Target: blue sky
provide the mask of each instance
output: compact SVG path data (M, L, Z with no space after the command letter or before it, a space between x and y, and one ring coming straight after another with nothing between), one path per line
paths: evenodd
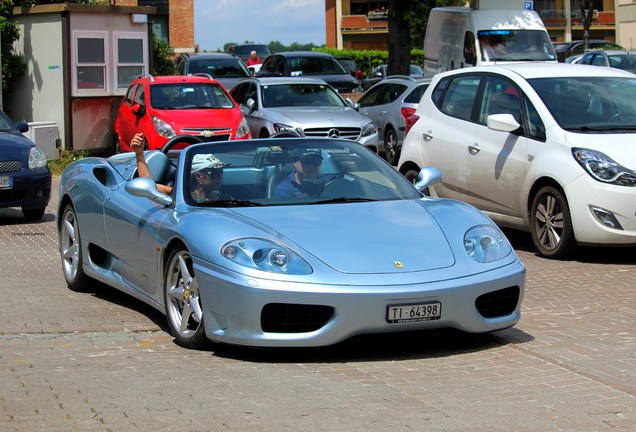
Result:
M301 43L313 43L317 45L325 44L325 0L194 0L195 42L202 50L214 50L223 48L224 43L229 42L244 43L246 40L266 44L272 41L279 41L286 45L296 42Z

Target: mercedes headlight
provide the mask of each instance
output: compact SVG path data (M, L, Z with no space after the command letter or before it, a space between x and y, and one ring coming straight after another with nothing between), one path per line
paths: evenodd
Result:
M312 274L312 269L308 263L297 254L285 247L268 240L256 238L243 238L226 243L221 249L222 255L227 259L237 264L249 268L274 273L300 275Z
M291 131L299 133L299 130L295 127L291 125L280 123L273 123L273 128L275 132L276 133L284 131Z
M373 122L370 122L365 125L362 129L361 136L364 137L370 136L376 133L377 133L377 128Z
M28 160L28 165L29 169L34 169L43 167L47 166L47 159L45 154L37 147L31 147Z
M479 225L471 228L464 234L464 247L469 256L479 263L486 263L496 261L507 256L512 252L512 248L505 236L495 227L488 225Z
M575 159L591 177L600 182L610 184L622 186L636 186L636 172L633 171L619 164L610 157L599 151L581 148L573 148L572 153Z
M171 138L176 136L174 129L165 121L158 117L153 115L152 120L154 127L157 133L161 136L165 138Z

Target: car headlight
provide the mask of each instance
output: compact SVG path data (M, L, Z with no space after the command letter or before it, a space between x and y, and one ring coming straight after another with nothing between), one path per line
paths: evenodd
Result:
M636 172L633 171L619 164L610 157L599 151L581 148L572 148L572 154L575 159L591 177L600 182L622 186L636 186Z
M276 133L283 131L291 131L296 132L300 134L300 130L295 127L291 125L279 123L273 123L273 128Z
M269 272L283 274L304 275L313 273L310 265L297 254L285 247L268 240L256 238L244 238L231 241L222 246L221 251L222 255L227 259L235 263L248 268Z
M248 134L249 133L249 129L248 124L245 118L241 118L241 120L237 129L236 136L236 138L242 137Z
M176 136L174 129L165 121L158 117L153 115L152 120L154 127L157 133L161 136L165 138L171 138Z
M464 234L464 247L469 256L478 262L483 263L492 262L503 258L507 256L512 252L512 248L505 236L495 227L488 225L479 225L471 228Z
M377 133L377 129L376 125L372 122L370 122L365 125L362 129L361 137L365 137L370 136L376 133Z
M44 153L37 147L31 147L29 154L28 165L29 169L34 169L43 167L47 166L47 159Z

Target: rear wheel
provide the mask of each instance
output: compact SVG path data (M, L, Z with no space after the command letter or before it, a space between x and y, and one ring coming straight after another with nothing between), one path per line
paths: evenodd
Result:
M165 272L164 285L166 314L171 332L179 345L188 348L196 349L205 347L209 342L204 330L202 306L196 278L194 274L192 260L188 251L184 247L176 249L170 254Z
M388 129L386 133L384 141L385 153L385 158L390 164L395 166L398 162L400 154L399 155L397 135L393 129Z
M83 257L82 253L80 232L74 207L69 203L64 209L59 229L60 252L61 256L63 273L67 283L68 288L74 291L82 291L86 289L90 283L90 278L84 273L83 266Z
M567 201L563 193L559 190L551 186L547 186L540 189L534 198L531 209L530 220L530 225L533 242L541 255L550 258L562 258L571 253L575 245L575 241L569 208Z

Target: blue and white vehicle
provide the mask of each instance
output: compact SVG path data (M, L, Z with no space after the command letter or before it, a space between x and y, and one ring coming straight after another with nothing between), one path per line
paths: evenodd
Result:
M356 335L444 328L453 328L472 333L490 332L514 326L518 322L525 284L525 269L504 235L484 214L463 202L427 197L419 191L441 179L441 172L432 167L424 168L416 188L383 159L357 142L340 139L286 137L188 145L173 158L170 148L184 137L176 137L160 151L145 152L152 179L138 177L134 154L124 153L106 158L88 157L68 165L61 178L57 217L61 261L68 288L78 291L90 289L96 279L143 301L165 313L177 344L198 349L211 341L261 347L318 346L333 344ZM220 199L196 201L192 194L195 178L191 171L192 162L211 154L224 165ZM319 177L298 187L307 192L291 198L275 198L273 191L280 180L290 177L301 153L321 154ZM171 195L159 194L155 183L173 184Z

